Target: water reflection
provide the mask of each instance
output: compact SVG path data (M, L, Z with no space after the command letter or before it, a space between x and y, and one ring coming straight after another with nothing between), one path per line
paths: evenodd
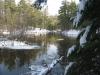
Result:
M34 50L30 51L9 51L5 50L7 51L3 50L0 50L0 63L2 64L3 63L9 70L13 70L15 68L20 67L26 64L29 64L30 63L30 59L35 59L37 54L39 50L38 51Z
M66 54L69 47L71 47L74 43L75 45L75 39L73 38L65 37L64 40L60 41L58 41L58 55L60 56L64 56L63 63L64 64L66 64L67 59L66 58Z
M74 42L73 43L74 39L66 38L63 37L59 35L46 35L48 36L44 35L46 36L38 36L34 37L36 36L32 37L24 36L20 39L18 37L17 40L22 41L24 41L29 44L36 44L42 47L40 48L42 49L26 50L18 50L20 51L14 50L0 50L0 75L21 75L31 71L29 68L31 65L42 65L46 63L46 64L50 64L52 61L53 60L63 55L64 57L65 55L65 53L68 47L70 47ZM64 58L63 62L60 63L62 64L57 64L57 66L55 66L55 68L51 71L50 75L60 75L58 74L62 75L63 73L64 68L63 65L64 64L66 60ZM16 39L14 38L8 38L11 39ZM56 70L57 69L59 70Z

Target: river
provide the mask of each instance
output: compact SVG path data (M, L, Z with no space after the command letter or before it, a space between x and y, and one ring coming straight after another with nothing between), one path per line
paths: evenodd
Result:
M61 35L52 34L52 35L36 36L25 36L21 38L17 39L21 41L25 41L29 44L35 44L41 47L39 48L41 49L25 50L12 50L0 49L0 75L38 75L39 72L37 71L41 70L42 67L40 66L44 66L45 67L52 63L52 61L57 59L58 58L62 56L64 56L63 60L54 66L54 67L48 75L63 75L64 73L65 65L67 60L65 59L66 57L66 52L69 47L75 43L75 42L74 38L61 36Z

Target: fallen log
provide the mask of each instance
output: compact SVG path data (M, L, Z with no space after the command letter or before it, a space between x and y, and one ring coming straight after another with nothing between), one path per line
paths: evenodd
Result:
M51 71L54 67L55 65L61 61L62 61L63 57L64 56L60 57L59 59L53 60L53 62L46 68L39 73L39 75L46 75L51 72Z

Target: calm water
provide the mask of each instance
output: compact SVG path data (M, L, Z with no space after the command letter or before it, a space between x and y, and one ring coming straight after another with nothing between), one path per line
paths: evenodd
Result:
M20 39L17 40L25 41L29 44L36 44L40 46L41 47L40 49L26 50L0 50L0 75L38 75L36 74L35 73L37 70L38 69L45 64L47 64L47 65L52 63L52 61L63 55L64 56L66 55L66 51L68 48L69 47L74 44L74 40L75 39L71 38L66 37L66 38L60 35L47 35L43 36L33 36L29 37L28 35L26 38L26 36ZM64 58L63 61L62 61L56 65L48 75L63 75L64 71L64 66L66 62L66 61ZM34 66L32 71L31 67Z

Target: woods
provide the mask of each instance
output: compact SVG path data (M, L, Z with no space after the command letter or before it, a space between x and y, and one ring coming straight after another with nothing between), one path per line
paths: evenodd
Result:
M25 1L26 0L22 0L17 4L16 5L15 0L0 0L0 28L2 29L6 29L10 31L12 30L19 29L24 29L24 30L28 28L28 27L32 27L36 28L36 27L49 29L53 29L55 26L56 24L57 26L57 19L55 15L55 17L49 16L46 14L47 9L46 11L46 9L42 11L37 9L38 8L36 8L31 4L30 3ZM53 17L55 21L53 23Z
M64 75L99 75L100 73L100 50L99 52L100 48L100 24L99 26L100 22L100 12L97 10L100 10L100 1L98 0L81 0L79 5L78 8L77 14L74 19L73 24L74 27L76 28L80 28L81 30L81 31L78 37L77 38L77 43L74 48L68 50L68 52L71 51L71 53L68 57L70 62L75 62L75 64L71 66L73 67L69 69L69 71Z
M15 2L15 0L10 0L12 1L6 0L0 0L0 25L1 29L5 29L9 31L17 29L21 29L24 30L28 28L28 27L41 28L50 29L48 30L60 29L64 30L72 28L70 20L71 17L75 15L76 7L76 5L74 1L70 3L63 1L59 11L59 15L51 16L53 15L48 15L48 7L47 7L39 9L38 8L34 6L34 4L36 5L35 3L31 4L30 4L29 0L27 3L25 0L21 0L17 5ZM42 11L40 10L42 9Z
M75 28L79 28L81 30L79 35L76 40L76 45L74 45L70 48L67 50L68 54L67 59L68 57L69 64L73 62L73 64L69 67L68 63L65 70L65 75L99 75L100 73L100 50L99 52L100 48L100 24L99 26L100 22L100 1L98 0L80 0L80 2L78 6L78 11L77 9L76 16L74 18L73 23L73 27ZM70 56L69 54L70 52Z
M25 0L21 0L17 5L15 2L15 0L0 0L0 24L1 32L3 31L1 30L6 30L12 32L15 30L20 29L22 30L22 32L29 29L29 30L37 28L36 32L37 34L38 30L46 29L56 32L57 29L61 31L59 34L56 34L57 36L60 35L60 38L58 39L53 37L49 39L50 36L49 35L47 39L43 38L47 36L41 35L40 35L42 39L36 37L38 36L34 36L29 37L26 35L24 43L26 43L27 38L37 41L35 40L42 40L42 43L38 43L40 44L42 49L45 51L44 53L40 52L37 57L42 57L39 59L37 59L35 55L36 61L34 65L31 59L31 61L32 63L28 65L34 66L35 65L37 69L41 67L39 66L43 66L44 68L43 64L47 67L56 57L53 58L54 55L52 52L53 51L57 49L58 50L54 52L57 53L57 58L62 56L64 57L59 64L58 63L59 62L55 61L56 63L53 63L49 68L45 68L47 69L40 72L47 74L45 73L56 74L53 72L54 73L50 73L51 71L55 66L55 64L57 65L64 65L59 68L63 67L64 70L60 73L66 75L99 75L100 73L100 30L100 6L100 0L80 0L80 2L77 6L76 3L75 4L74 0L71 0L71 2L67 2L66 0L62 1L62 5L59 10L58 15L52 16L48 15L47 9L49 8L47 6L46 8L42 7L47 3L47 0L37 0L32 4L29 3L31 2L26 2ZM75 38L74 37L74 42L70 40L73 37L65 38L69 36L62 36L61 33L65 30L65 33L68 35L66 32L68 30L69 30L73 28L80 31L77 32L79 32L78 36ZM51 52L49 53L53 54L53 56L52 57L48 57L51 56L49 54L47 48L48 50L49 46L51 46L50 49ZM28 44L24 44L20 46L23 47L29 44L30 44L30 42L31 40L29 40L29 42ZM32 72L34 73L32 74L36 74L38 75L39 73ZM1 44L1 45L1 47L4 47L4 45ZM41 9L44 8L44 10L42 12ZM18 38L22 39L24 38L20 37ZM3 40L1 38L1 42L2 43ZM10 60L11 55L8 59ZM36 64L39 65L37 68ZM41 31L39 31L42 33L45 33ZM31 44L32 44L32 46L34 41ZM8 48L6 44L5 46L7 47ZM68 46L73 45L70 47ZM6 58L3 59L7 60ZM13 47L15 46L13 45L12 45ZM47 50L47 53L46 51L44 50ZM66 38L67 40L64 39ZM46 42L49 41L48 43ZM69 47L68 49L66 48ZM27 56L27 51L26 54ZM48 58L45 57L47 56Z
M75 2L74 1L70 2L69 2L65 0L63 1L62 2L62 6L60 8L58 18L58 26L63 30L68 30L72 28L71 18L76 15L75 14L75 13L77 9L77 6Z

